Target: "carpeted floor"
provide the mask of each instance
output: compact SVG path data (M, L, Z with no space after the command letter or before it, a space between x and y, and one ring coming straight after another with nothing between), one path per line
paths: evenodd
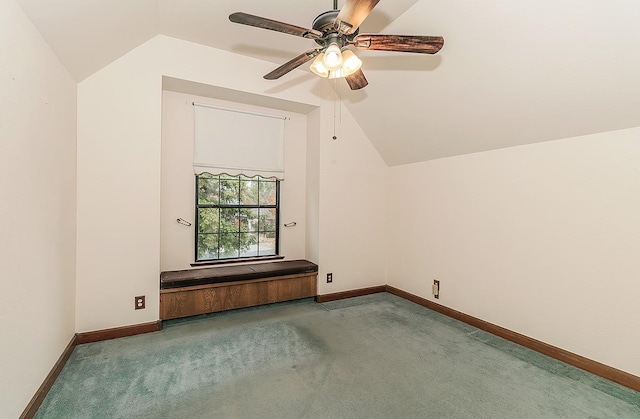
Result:
M310 299L166 322L161 332L78 346L38 412L38 418L416 418L640 418L640 394L491 335L387 293L319 304Z

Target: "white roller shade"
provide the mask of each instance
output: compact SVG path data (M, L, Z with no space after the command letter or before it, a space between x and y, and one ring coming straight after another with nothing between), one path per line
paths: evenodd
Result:
M275 177L282 180L284 176L284 118L275 116L263 115L247 112L220 108L194 103L195 123L194 155L193 166L196 174L207 172L214 174L245 175L251 177L258 175L268 178Z

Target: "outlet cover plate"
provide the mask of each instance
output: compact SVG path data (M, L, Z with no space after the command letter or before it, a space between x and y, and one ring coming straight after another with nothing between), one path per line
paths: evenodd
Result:
M145 307L145 296L136 296L135 299L135 310L144 309Z

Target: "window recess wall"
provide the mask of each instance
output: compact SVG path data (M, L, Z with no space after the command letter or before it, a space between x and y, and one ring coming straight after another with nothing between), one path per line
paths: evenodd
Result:
M307 119L306 115L288 111L277 110L207 97L165 90L163 94L162 126L161 237L161 271L185 269L189 269L194 261L195 224L194 151L194 109L193 102L205 104L221 108L239 110L252 113L281 116L287 118L284 128L284 149L283 159L286 165L280 177L284 176L285 180L280 183L280 193L279 236L280 248L278 253L288 259L305 258L305 233L306 153ZM192 226L177 223L177 218L187 220ZM295 222L295 227L283 227L283 223Z

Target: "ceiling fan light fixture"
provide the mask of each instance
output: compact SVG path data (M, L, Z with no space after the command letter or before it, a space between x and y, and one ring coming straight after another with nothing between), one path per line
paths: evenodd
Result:
M283 33L312 40L317 44L315 48L305 51L262 77L267 80L275 80L315 58L310 68L313 73L324 78L345 78L351 90L358 90L369 85L360 67L362 63L354 53L348 50L352 47L359 50L386 51L431 54L437 53L444 46L444 38L440 36L369 34L360 34L360 26L380 0L344 0L342 9L338 9L338 0L333 0L333 9L320 14L314 19L311 29L241 12L236 12L228 15L231 22Z
M324 67L330 71L334 71L340 69L343 63L343 59L341 51L339 46L335 43L331 43L324 53L323 61Z
M311 64L310 69L313 73L321 77L325 78L329 76L329 71L325 66L323 62L324 54L325 53L320 53Z

